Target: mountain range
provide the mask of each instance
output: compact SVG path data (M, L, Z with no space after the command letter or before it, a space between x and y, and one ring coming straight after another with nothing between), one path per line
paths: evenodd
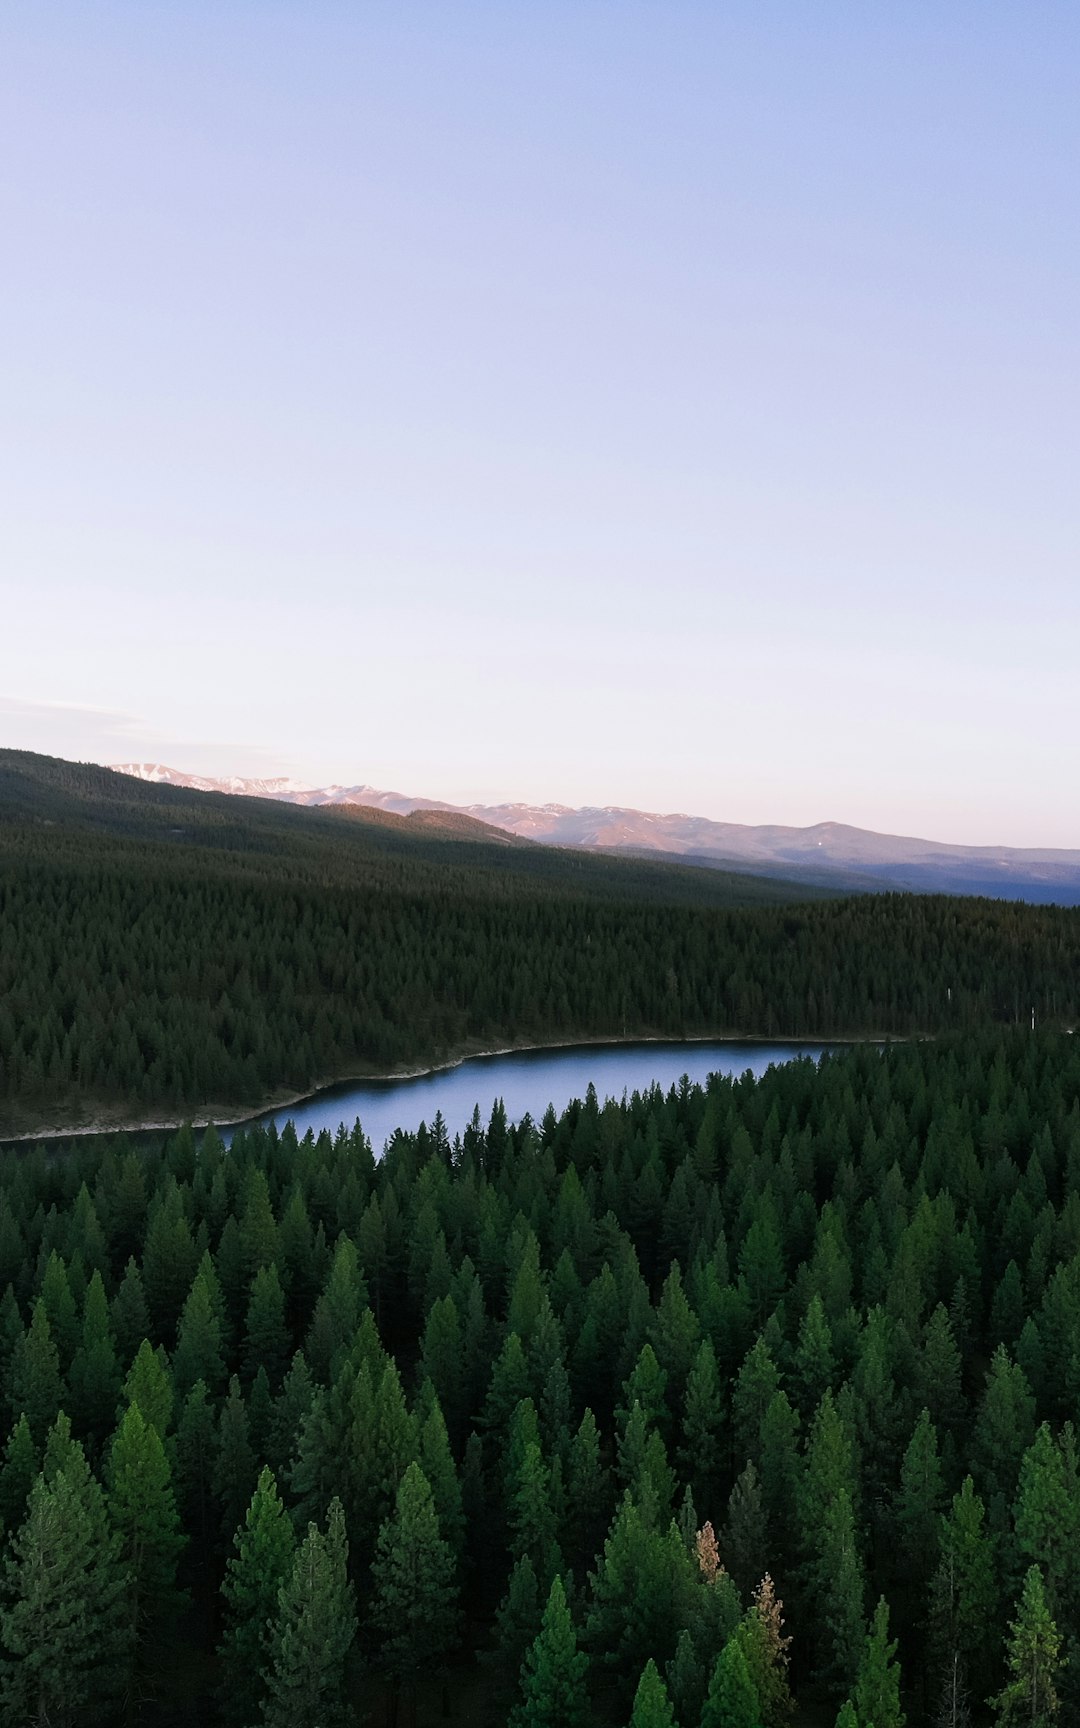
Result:
M962 893L1080 906L1080 850L964 846L906 836L881 834L835 821L805 827L735 824L682 813L660 814L615 806L573 808L557 804L533 805L522 803L456 805L440 800L380 790L365 784L311 787L286 777L217 779L185 773L158 763L113 764L114 771L146 781L302 805L355 805L400 816L421 812L445 812L537 843L598 851L669 856L690 863L840 888Z

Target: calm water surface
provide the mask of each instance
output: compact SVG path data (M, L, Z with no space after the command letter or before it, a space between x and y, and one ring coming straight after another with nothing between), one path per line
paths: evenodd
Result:
M631 1044L583 1046L471 1058L453 1068L414 1078L346 1083L254 1119L260 1122L294 1123L298 1136L327 1129L334 1134L343 1122L350 1129L358 1117L377 1154L396 1127L415 1132L422 1120L429 1124L440 1109L451 1138L465 1128L477 1106L486 1125L496 1098L502 1098L509 1121L518 1122L527 1112L539 1122L550 1102L559 1114L574 1098L583 1098L591 1081L601 1102L659 1084L666 1091L684 1075L701 1084L712 1071L731 1076L750 1072L760 1077L770 1065L803 1056L816 1060L829 1045L750 1042L644 1042Z

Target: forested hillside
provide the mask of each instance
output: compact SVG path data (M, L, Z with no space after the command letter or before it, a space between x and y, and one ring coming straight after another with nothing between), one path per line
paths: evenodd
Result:
M886 1037L1025 1022L1070 1024L1080 1009L1080 911L973 900L889 895L790 902L791 889L716 872L434 835L340 811L306 810L140 783L116 774L9 752L0 757L0 1132L13 1134L59 1118L72 1123L110 1109L130 1119L210 1105L232 1111L346 1075L430 1063L479 1046L657 1033Z
M1080 1709L1080 1050L1072 1037L1011 1033L840 1054L746 1078L600 1105L592 1094L557 1118L509 1127L500 1108L450 1146L440 1125L394 1139L378 1164L359 1127L333 1141L251 1129L225 1150L215 1133L0 1155L0 1507L7 1554L0 1578L0 1721L259 1724L290 1728L370 1718L491 1724L607 1723L642 1728L779 1728L791 1721L845 1728L1075 1722Z

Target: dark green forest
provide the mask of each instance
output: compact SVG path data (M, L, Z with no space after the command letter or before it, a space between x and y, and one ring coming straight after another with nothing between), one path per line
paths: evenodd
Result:
M267 1130L106 1139L0 1154L0 1518L0 1721L299 1727L358 1721L584 1724L717 1728L1069 1723L1080 1709L1080 1046L1067 1034L991 1031L876 1050L868 1046L742 1078L600 1104L592 1093L558 1117L509 1125L500 1106L451 1143L441 1122L393 1138L378 1162L360 1127L315 1139Z
M451 1141L440 1118L375 1155L361 1127L299 1141L291 1128L87 1136L0 1151L0 1725L268 1728L463 1722L482 1728L906 1728L1057 1728L1080 1719L1080 1052L1080 912L978 899L825 893L741 875L532 846L458 819L301 808L142 784L94 767L0 754L0 1132L215 1109L220 1117L343 1075L428 1064L489 1045L662 1033L876 1039L766 1074L648 1093L509 1124L501 1106Z
M0 754L0 1134L30 1133L41 1124L183 1115L209 1105L222 1116L346 1076L436 1063L482 1047L641 1035L904 1036L1031 1021L1070 1024L1080 1009L1080 911L984 900L888 894L838 898L740 875L514 843L352 810L311 810L142 783L104 770L6 751Z

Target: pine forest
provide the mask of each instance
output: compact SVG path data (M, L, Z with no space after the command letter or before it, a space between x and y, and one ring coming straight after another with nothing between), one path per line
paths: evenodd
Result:
M139 788L110 799L103 773L8 756L0 785L0 1097L10 1141L0 1160L0 1724L327 1728L334 1724L640 1728L1062 1728L1080 1719L1080 1050L1069 1029L1080 998L1080 913L975 900L824 893L633 860L583 858L347 818ZM576 1103L511 1123L502 1105L452 1136L441 1117L373 1148L359 1122L332 1135L241 1126L227 1147L214 1126L34 1140L32 1122L115 1106L177 1114L501 1039L629 1032L863 1034L873 1041L748 1075Z

